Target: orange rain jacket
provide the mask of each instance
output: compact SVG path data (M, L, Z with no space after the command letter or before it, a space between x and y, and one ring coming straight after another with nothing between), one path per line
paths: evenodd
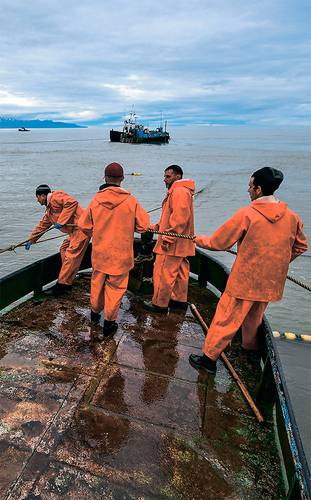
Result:
M75 199L63 191L59 190L60 191L53 191L49 199L44 216L36 227L29 236L29 240L36 241L40 237L42 232L48 229L56 222L62 225L69 224L77 224L79 218L84 210ZM69 227L65 226L60 230L65 233L70 234L76 229L73 227Z
M132 194L118 186L109 186L98 192L91 201L85 212L80 219L78 225L83 232L89 235L93 234L92 245L92 265L95 270L111 275L120 275L127 272L134 267L134 257L133 248L134 232L145 232L149 226L149 216L145 210L141 207L136 199Z
M195 243L200 247L212 250L223 250L230 249L236 242L238 246L238 252L227 283L226 292L233 297L246 300L267 302L280 300L282 297L289 263L308 248L307 241L303 231L303 224L299 216L289 209L286 203L267 201L264 197L253 201L249 206L240 209L226 222L210 236L199 235L195 239Z
M150 226L151 229L162 231L174 232L179 234L190 235L194 235L194 221L193 198L195 187L194 181L189 179L182 179L174 182L168 191L166 196L162 203L162 214L159 222ZM154 253L182 257L191 256L195 254L195 245L193 241L179 238L169 237L164 237L159 235L154 249ZM162 246L163 239L171 242L165 251Z

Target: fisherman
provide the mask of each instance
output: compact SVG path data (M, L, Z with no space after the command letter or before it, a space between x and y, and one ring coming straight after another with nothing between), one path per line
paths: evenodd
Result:
M257 330L261 323L268 303L280 300L282 297L289 265L295 258L307 250L307 241L303 231L303 224L299 216L289 209L286 203L280 201L273 195L283 181L283 172L270 167L265 167L254 172L250 178L248 191L251 201L250 205L240 209L227 221L210 236L199 235L195 237L195 242L198 247L214 250L228 250L237 242L238 247L236 260L227 282L226 288L218 303L216 311L204 343L202 356L190 354L189 363L196 369L203 369L210 373L216 373L216 360L233 338L240 327L242 327L242 347L249 359L256 362L260 361Z
M168 307L175 309L186 309L187 305L189 270L189 262L187 257L195 255L195 243L191 240L159 235L154 250L156 257L153 275L154 292L152 301L144 301L144 307L148 310L157 313L168 313ZM184 235L194 235L194 227L193 197L195 186L194 181L189 179L183 179L183 169L177 165L171 165L164 170L164 181L168 191L162 205L162 214L159 222L149 227L153 230L172 232Z
M93 235L92 244L92 265L93 269L91 283L91 321L95 323L100 320L100 313L104 308L104 322L103 335L108 336L116 332L118 325L116 321L122 298L127 288L129 272L134 266L133 242L134 238L134 232L144 232L148 229L150 221L147 213L139 204L133 195L120 187L124 177L123 167L118 163L113 162L105 167L105 184L101 185L100 189L91 201L85 212L79 220L79 228L89 236Z
M68 235L60 247L60 252L62 264L58 279L53 291L53 295L60 295L71 289L74 278L79 269L84 254L88 245L89 239L76 225L79 218L83 211L83 209L75 199L63 191L52 191L48 185L43 184L36 187L36 197L39 204L46 207L45 214L39 223L32 232L28 240L25 245L25 249L29 250L32 244L36 242L42 235L47 230L53 225L55 228Z

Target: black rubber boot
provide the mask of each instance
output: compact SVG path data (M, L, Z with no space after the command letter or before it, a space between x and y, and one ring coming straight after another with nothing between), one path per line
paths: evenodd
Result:
M100 313L94 312L92 309L91 311L90 318L92 323L97 324L99 322L100 318Z
M201 369L209 373L214 374L215 374L217 369L216 365L216 361L212 360L204 354L201 356L193 354L192 353L189 357L189 362L193 368L197 369Z
M72 285L65 284L59 283L57 282L52 290L52 295L57 296L57 297L62 295L66 293L72 289Z
M162 314L167 314L168 312L168 307L162 307L155 305L150 301L144 301L143 304L144 308L149 311L152 312Z
M103 333L104 336L106 337L112 335L117 331L118 327L118 323L115 321L104 320Z
M171 299L169 303L169 309L176 310L181 310L186 311L188 306L188 302L184 302L178 301Z

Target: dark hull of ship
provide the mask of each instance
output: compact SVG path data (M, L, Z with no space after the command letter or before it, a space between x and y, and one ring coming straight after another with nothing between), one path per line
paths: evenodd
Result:
M132 135L124 134L123 132L111 130L110 133L110 141L112 142L116 142L136 144L140 144L144 143L149 144L164 144L169 142L170 138L169 134L167 133L158 136L145 138L139 138L131 136Z

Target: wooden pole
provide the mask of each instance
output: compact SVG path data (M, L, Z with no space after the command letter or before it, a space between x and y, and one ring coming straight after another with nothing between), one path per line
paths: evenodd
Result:
M240 389L244 396L254 413L259 423L263 423L264 419L248 391L246 387L243 383L225 354L221 353L220 357L237 383ZM190 308L194 315L198 320L201 326L207 335L208 332L208 328L204 320L198 310L194 304L190 304Z

